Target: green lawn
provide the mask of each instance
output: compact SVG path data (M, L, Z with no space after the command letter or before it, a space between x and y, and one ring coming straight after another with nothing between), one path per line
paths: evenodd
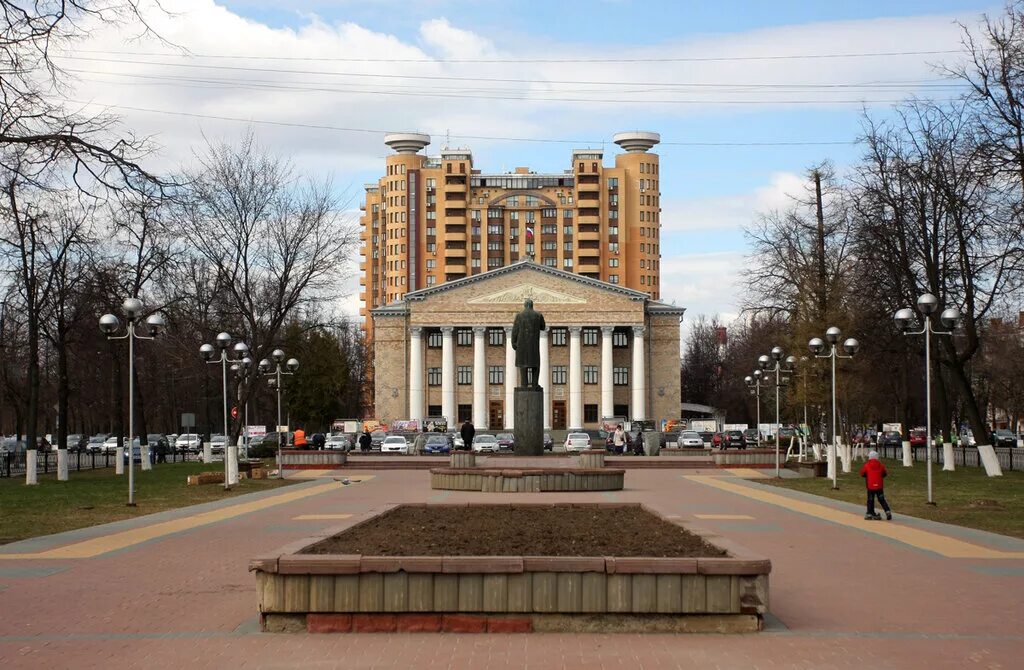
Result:
M987 477L983 467L960 467L954 472L943 472L940 465L933 465L933 498L937 505L927 505L926 464L918 462L908 469L898 460L883 460L889 474L885 481L885 494L895 515L907 515L1016 537L1024 539L1024 472L1004 470L1003 477ZM864 481L858 474L862 462L857 461L851 474L838 473L839 491L832 490L832 480L827 478L768 480L757 480L760 482L863 505L866 500Z
M293 481L276 479L244 480L227 492L221 484L186 486L186 476L206 471L222 471L223 463L186 462L156 465L152 471L135 470L135 507L127 507L127 475L115 476L113 468L71 472L69 482L57 482L55 474L40 475L38 486L25 486L24 476L0 480L0 544L120 520L278 487Z

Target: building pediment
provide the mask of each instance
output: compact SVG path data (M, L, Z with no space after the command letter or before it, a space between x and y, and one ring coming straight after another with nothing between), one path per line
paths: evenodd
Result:
M521 304L527 299L532 299L535 305L550 304L578 304L587 303L586 299L530 283L526 283L492 293L467 300L467 304Z

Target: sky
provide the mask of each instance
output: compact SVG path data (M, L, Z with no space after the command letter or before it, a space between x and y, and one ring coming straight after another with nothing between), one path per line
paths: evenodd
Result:
M573 148L604 147L607 165L618 150L610 140L616 132L639 129L661 133L662 241L662 300L687 308L686 324L702 314L731 321L740 311L744 267L751 263L744 231L762 213L786 206L804 187L807 168L828 159L839 172L856 161L863 114L884 119L898 102L911 96L951 99L958 91L937 69L962 59L960 24L975 25L983 13L999 15L1000 4L965 0L896 0L851 2L590 0L493 2L488 0L402 0L270 1L161 0L164 13L151 8L145 13L161 44L130 26L101 28L57 57L73 80L64 97L90 111L107 110L121 116L126 127L152 138L161 150L150 159L157 168L173 170L186 163L208 138L231 141L251 128L264 147L291 157L299 172L330 180L348 210L356 211L365 183L378 180L383 168L385 131L419 131L432 135L431 154L446 145L471 147L476 168L496 173L524 165L543 173L568 169ZM341 311L358 313L358 257L339 267L350 275Z

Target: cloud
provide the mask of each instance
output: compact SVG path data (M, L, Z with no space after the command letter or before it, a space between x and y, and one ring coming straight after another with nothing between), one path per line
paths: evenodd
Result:
M789 206L793 197L801 195L807 184L806 177L794 173L778 172L769 175L767 184L745 193L707 197L687 198L667 197L663 199L662 232L664 237L687 233L711 231L739 231L755 220L758 215Z
M444 18L424 21L420 28L420 34L425 43L435 48L442 58L462 59L482 58L497 55L490 41L467 30L455 28Z

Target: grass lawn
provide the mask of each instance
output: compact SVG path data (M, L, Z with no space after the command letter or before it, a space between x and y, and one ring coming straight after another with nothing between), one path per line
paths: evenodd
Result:
M294 482L290 480L266 479L244 480L227 492L221 484L186 486L186 476L206 471L222 471L223 463L186 462L155 465L151 471L135 470L135 507L127 507L127 475L115 476L113 468L71 472L69 482L58 482L55 474L39 475L37 486L25 486L24 476L0 480L0 544L120 520L278 487Z
M885 481L886 497L895 515L906 515L993 532L1024 539L1024 472L1004 470L1002 477L987 477L983 467L957 468L956 472L943 472L940 465L933 464L933 498L937 505L927 505L926 463L916 462L912 468L904 468L901 461L882 459L889 473ZM831 479L825 478L769 480L757 480L764 483L864 505L866 501L864 480L858 475L862 462L855 461L853 474L838 473L839 491L833 491ZM876 504L876 511L882 512Z

